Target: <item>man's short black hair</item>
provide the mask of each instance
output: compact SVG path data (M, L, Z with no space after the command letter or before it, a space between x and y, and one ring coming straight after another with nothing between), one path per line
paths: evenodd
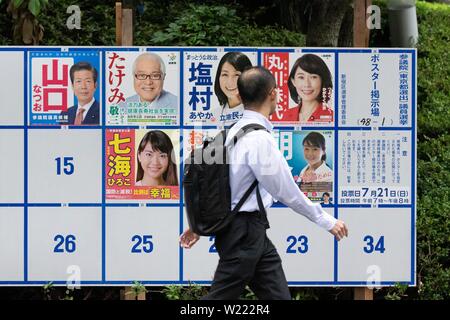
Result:
M93 75L94 83L97 83L98 71L88 62L81 61L71 66L70 71L70 78L73 85L74 77L74 73L77 71L86 70L91 71Z
M238 79L237 83L239 94L243 103L245 108L258 105L264 102L268 95L272 89L276 88L276 82L275 78L270 71L263 67L259 66L247 69L243 72Z

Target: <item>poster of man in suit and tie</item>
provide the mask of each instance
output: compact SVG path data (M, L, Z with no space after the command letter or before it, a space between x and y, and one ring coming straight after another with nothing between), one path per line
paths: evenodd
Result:
M50 51L46 52L30 52L30 98L30 124L54 125L100 125L100 76L99 72L100 58L99 53L94 51L78 52Z

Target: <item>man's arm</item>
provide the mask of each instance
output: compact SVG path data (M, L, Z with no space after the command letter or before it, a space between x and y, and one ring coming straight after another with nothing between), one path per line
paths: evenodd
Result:
M256 178L262 186L265 189L276 199L280 201L298 213L303 215L313 222L329 231L339 239L348 234L343 222L336 219L324 211L319 204L313 204L300 190L294 180L288 165L285 159L279 150L274 140L268 132L255 132L247 135L246 143L248 151L248 163Z
M180 245L184 248L189 249L199 240L200 236L195 233L189 228L185 230L181 236L180 234Z

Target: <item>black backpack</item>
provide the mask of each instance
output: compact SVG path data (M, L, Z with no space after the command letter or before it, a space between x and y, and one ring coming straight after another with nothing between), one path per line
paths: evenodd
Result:
M211 140L204 141L202 147L194 149L185 161L183 185L184 189L184 197L189 226L192 231L199 235L208 236L217 234L227 226L234 217L255 188L257 188L257 197L259 208L261 213L265 215L265 211L259 191L257 179L254 181L242 198L233 210L231 210L231 191L229 181L228 147L223 146L226 140L227 130L223 130ZM249 124L240 129L234 138L234 144L236 144L237 140L249 132L255 130L266 130L266 128L258 124Z

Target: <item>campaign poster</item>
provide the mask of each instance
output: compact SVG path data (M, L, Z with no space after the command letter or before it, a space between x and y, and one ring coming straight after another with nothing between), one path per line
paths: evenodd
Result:
M291 169L294 179L302 192L313 202L325 202L322 204L332 204L334 200L333 190L334 174L334 135L333 131L287 131L279 130L278 135L279 147L288 164Z
M86 50L60 51L29 51L29 65L30 79L28 92L30 114L29 119L31 125L100 125L101 104L100 93L101 76L100 55L99 51Z
M156 130L142 129L107 129L106 134L106 153L105 157L106 173L106 200L132 200L163 201L180 199L179 186L179 168L180 164L179 157L179 130L175 129Z
M179 62L179 51L159 51L155 52L141 51L119 51L105 51L105 75L106 125L140 125L175 126L180 124L179 89L180 75Z
M257 65L257 55L256 51L230 51L226 52L206 51L193 51L184 53L184 125L205 125L228 126L236 122L242 117L244 109L243 105L238 94L237 81L238 77L244 70Z
M262 55L263 66L269 70L275 77L277 85L278 95L278 102L275 112L271 115L270 119L275 125L318 126L334 126L334 80L335 58L334 53L322 53L284 52L264 52Z

